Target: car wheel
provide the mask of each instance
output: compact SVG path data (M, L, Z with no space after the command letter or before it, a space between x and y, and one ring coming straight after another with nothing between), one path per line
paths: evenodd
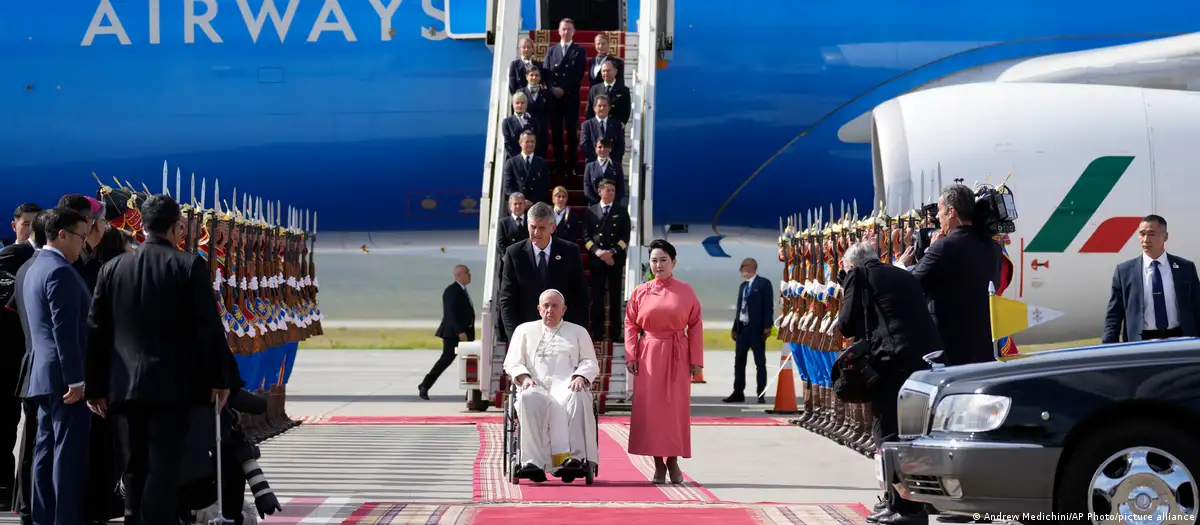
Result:
M1142 420L1118 421L1083 441L1069 455L1055 491L1055 509L1060 513L1085 517L1085 522L1097 517L1116 517L1122 523L1174 523L1180 516L1195 515L1200 498L1197 481L1200 470L1200 452L1191 436L1176 428L1158 421Z

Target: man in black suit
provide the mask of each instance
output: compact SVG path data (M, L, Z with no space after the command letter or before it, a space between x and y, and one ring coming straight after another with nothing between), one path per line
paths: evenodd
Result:
M541 67L533 66L526 72L527 85L519 91L527 96L527 110L537 123L537 130L535 154L543 159L547 158L548 148L550 141L550 127L553 104L553 96L543 81L542 71Z
M722 401L729 403L745 402L744 390L746 385L745 376L748 354L752 352L756 368L756 396L759 403L765 403L765 391L767 384L767 375L765 349L765 342L770 336L773 325L774 309L774 297L771 283L768 279L757 276L757 261L752 258L747 258L742 261L739 270L743 280L739 286L736 304L736 314L731 333L732 339L735 343L735 361L733 393Z
M16 395L8 395L16 391L18 375L15 371L19 369L25 350L23 331L14 303L13 308L0 307L0 372L0 408L0 512L11 510L10 502L13 501L15 483L7 474L16 470L15 457L10 453L16 445L16 430L21 420L21 401ZM15 243L0 249L0 305L7 305L13 296L16 276L22 265L32 257L36 249L32 241L33 223L42 209L35 204L26 202L15 209L11 225L15 235Z
M533 57L535 49L533 41L528 37L522 37L519 42L520 57L516 58L510 63L509 72L509 92L512 94L527 86L527 72L533 68L539 68L542 63Z
M520 139L521 151L520 155L510 157L505 163L503 173L503 185L505 198L515 192L520 192L525 195L525 199L531 202L548 202L550 197L549 192L549 167L545 160L535 154L536 136L532 131L524 131Z
M615 66L609 61L601 67L602 75L601 83L594 84L589 91L589 102L586 113L588 119L595 117L595 105L596 97L603 95L608 97L611 108L611 115L625 125L629 122L632 110L632 102L629 88L617 82L617 75Z
M591 309L591 332L594 340L621 341L623 337L623 327L622 306L623 290L622 286L626 256L631 230L631 222L627 211L615 203L616 189L612 180L601 180L599 184L600 202L589 207L584 230L585 247L593 257L589 257ZM604 303L606 296L608 301L607 315L610 329L605 331L605 311Z
M961 184L955 184L943 190L937 204L941 230L912 271L923 287L928 303L928 309L936 323L940 337L945 346L942 361L946 366L994 361L995 356L991 333L989 297L989 284L999 283L1002 254L1000 245L981 227L974 226L975 196L969 188ZM913 259L911 246L902 257L902 265L911 266Z
M573 174L578 157L577 144L577 130L579 114L579 92L586 73L587 57L585 50L574 42L575 24L570 18L563 18L559 24L560 43L547 47L544 63L546 82L554 96L551 120L551 139L554 148L557 172L561 174ZM564 131L566 135L566 150L563 141Z
M443 316L435 335L443 340L443 353L419 386L419 396L425 400L429 400L428 391L449 365L453 363L456 356L456 347L460 341L475 341L475 312L467 288L471 281L471 275L468 267L462 264L454 266L454 282L445 289L442 296Z
M626 182L622 167L618 162L611 158L612 142L609 138L602 138L596 142L596 158L585 166L584 181L584 194L590 206L600 202L599 186L601 181L606 180L613 182L616 188L615 202L623 203L626 196Z
M537 203L528 212L528 230L531 237L509 247L502 260L501 281L498 299L502 321L507 338L511 338L513 332L520 324L540 319L537 309L540 294L547 289L553 288L563 293L568 307L565 320L586 327L588 316L588 292L578 246L573 243L553 237L554 217L552 208L544 203Z
M125 523L135 525L175 523L178 506L178 478L192 411L209 403L225 404L232 381L225 372L230 354L204 258L176 249L185 230L178 203L164 195L152 195L140 206L147 238L139 248L110 262L101 268L90 313L86 377L88 402L93 411L105 418L111 413L127 431L128 460L124 478L126 493Z
M1160 339L1174 337L1194 337L1200 334L1200 281L1195 264L1189 260L1167 253L1165 246L1168 236L1166 220L1159 215L1148 215L1140 223L1138 233L1142 255L1118 264L1113 275L1111 296L1107 308L1102 338L1103 343Z
M522 192L515 192L509 195L509 208L510 214L501 218L497 225L497 245L498 255L503 256L508 247L522 240L528 239L528 231L526 223L525 213L528 202Z
M606 64L612 64L616 75L616 83L623 86L624 70L624 63L622 59L610 54L611 48L611 43L609 37L606 33L599 33L594 39L594 44L596 55L588 59L588 72L589 84L593 89L598 84L605 82L602 72L602 66Z
M882 449L883 443L898 439L897 398L901 387L911 373L929 367L922 359L924 355L942 348L942 342L932 319L925 308L923 287L913 275L900 268L880 263L878 251L870 242L860 242L850 247L841 259L846 273L843 280L844 300L836 321L842 335L860 340L870 337L873 343L874 364L880 377L873 388L871 405L873 420L872 434L877 448ZM923 524L929 521L923 504L902 499L892 486L890 467L885 464L885 504L870 517L880 524Z
M512 101L513 115L506 117L502 124L502 134L506 153L509 158L517 156L521 153L521 147L519 143L520 136L527 131L534 133L535 138L541 136L538 123L535 117L528 112L528 96L522 92L518 92L512 95ZM537 154L537 147L535 141L535 154Z
M613 146L611 156L616 163L620 165L625 149L625 134L623 124L618 120L610 117L611 104L608 97L604 95L597 95L594 100L595 117L584 121L581 126L580 141L579 146L587 157L587 162L593 162L596 157L596 145L600 138L607 138L611 141Z

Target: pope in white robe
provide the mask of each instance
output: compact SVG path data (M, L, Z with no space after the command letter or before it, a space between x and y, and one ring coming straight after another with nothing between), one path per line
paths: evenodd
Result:
M559 291L551 289L540 295L538 309L542 320L520 324L514 331L504 363L504 369L517 387L516 410L520 428L520 460L525 476L534 481L545 481L545 472L553 472L562 467L583 468L586 462L597 463L596 425L590 387L600 372L593 344L587 329L562 319L566 308L564 298Z

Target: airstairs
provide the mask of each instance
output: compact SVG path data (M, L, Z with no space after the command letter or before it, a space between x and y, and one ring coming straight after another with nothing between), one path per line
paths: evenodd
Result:
M487 39L494 52L482 189L479 242L487 247L481 345L459 346L459 368L460 386L465 392L469 410L486 410L488 406L501 406L509 385L502 368L507 346L498 333L498 296L501 261L497 253L497 224L508 205L502 202L503 165L506 159L501 130L502 121L511 114L507 66L518 57L517 42L527 35L535 42L535 58L544 56L546 49L560 40L557 31L541 30L521 31L520 0L493 0ZM654 96L656 71L670 55L671 39L669 24L673 0L646 0L641 6L634 25L642 31L608 31L612 54L624 60L624 84L630 88L632 103L631 117L626 126L626 148L623 165L629 187L627 194L632 227L625 271L623 298L628 298L633 288L645 280L647 256L644 247L652 238L652 201ZM602 412L627 406L632 398L632 378L626 374L623 341L594 343L602 374L592 386ZM549 187L564 186L568 191L572 217L583 218L587 212L581 177L552 176ZM578 30L573 40L587 51L589 58L595 55L594 38L599 32ZM583 78L580 92L580 123L585 120L589 82ZM546 157L553 174L556 159L563 157L551 147ZM588 271L588 254L580 241L584 270ZM584 154L581 150L575 171L582 175ZM623 324L623 319L608 319L608 323ZM532 197L537 200L549 199L549 195Z

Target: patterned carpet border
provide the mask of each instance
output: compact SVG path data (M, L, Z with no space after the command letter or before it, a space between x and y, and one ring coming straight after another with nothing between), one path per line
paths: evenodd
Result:
M502 414L497 412L467 415L451 416L304 416L296 418L304 424L313 425L470 425L483 422L502 422ZM692 426L792 426L785 417L755 417L692 417ZM627 425L629 421L629 416L616 416L606 415L600 417L600 422Z
M404 524L447 525L469 525L479 510L491 507L557 507L596 508L599 515L604 509L625 509L636 508L657 509L678 508L701 509L746 509L752 511L761 523L768 525L866 525L867 508L859 504L834 503L824 504L740 503L717 502L678 501L657 503L591 502L570 503L558 502L470 502L447 504L372 502L365 503L343 521L341 525L395 525Z
M476 425L479 434L480 446L474 468L474 479L473 498L476 502L499 501L520 501L522 497L520 486L509 483L507 468L503 461L504 449L504 428L503 424L481 422Z

